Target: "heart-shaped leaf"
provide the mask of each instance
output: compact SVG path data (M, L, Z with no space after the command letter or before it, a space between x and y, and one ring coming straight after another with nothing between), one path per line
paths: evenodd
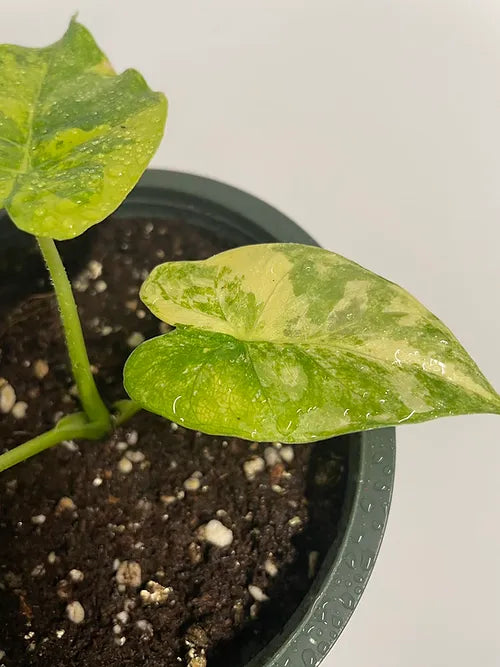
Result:
M68 30L61 40L45 48L27 48L11 45L0 45L0 207L5 207L16 225L21 229L35 235L63 239L73 238L103 219L117 207L136 183L156 150L163 135L167 108L165 96L150 90L141 75L132 69L118 76L87 30L73 19Z
M238 436L263 441L304 442L349 432L467 413L500 413L500 398L450 331L405 290L340 256L320 248L290 244L270 244L234 249L200 262L173 262L158 266L143 285L140 297L156 316L178 328L172 332L141 344L131 355L125 367L125 387L132 398L147 409L191 428L214 434Z

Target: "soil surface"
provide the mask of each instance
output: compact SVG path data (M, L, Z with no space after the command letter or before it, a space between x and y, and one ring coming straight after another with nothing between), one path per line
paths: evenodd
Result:
M103 442L64 443L0 475L0 666L149 667L241 667L280 630L308 590L311 578L335 535L345 491L346 443L341 437L332 443L290 448L202 435L143 412ZM121 370L133 345L164 330L137 299L139 285L155 264L172 259L202 259L231 245L180 220L111 220L90 230L81 240L64 243L97 384L108 403L124 397ZM29 264L30 285L38 285L37 294L4 293L0 323L0 374L15 390L17 406L0 417L1 452L53 426L59 417L79 409L62 339L56 304L35 254Z

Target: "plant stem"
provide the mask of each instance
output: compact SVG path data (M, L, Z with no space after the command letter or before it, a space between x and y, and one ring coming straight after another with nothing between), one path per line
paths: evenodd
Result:
M114 405L116 412L112 418L99 394L92 374L76 305L68 277L54 241L48 238L38 237L37 240L51 277L59 306L64 333L73 373L78 389L79 395L84 411L63 417L54 428L0 455L0 472L5 470L63 441L79 439L98 440L111 430L112 425L118 426L124 423L141 409L139 405L130 400L120 400Z
M127 399L123 399L116 402L113 406L115 412L112 417L113 422L115 427L121 426L138 412L142 409L140 405L131 400Z
M109 412L99 394L92 374L76 305L68 278L63 264L53 239L42 237L36 237L51 277L59 306L65 337L73 374L78 390L81 403L90 421L102 425L102 435L104 435L111 425ZM50 430L45 436L51 434Z
M102 424L88 423L84 424L72 426L74 427L60 428L56 427L30 440L25 443L6 452L0 456L0 472L5 470L37 454L42 451L62 442L67 440L80 439L89 439L93 440L98 439L103 435L102 428Z
M107 430L102 422L89 422L83 411L63 417L54 428L0 455L0 472L5 470L55 445L67 440L77 440L82 439L97 440L103 437ZM112 416L114 427L122 425L142 409L138 404L127 399L115 402L114 407L116 411Z

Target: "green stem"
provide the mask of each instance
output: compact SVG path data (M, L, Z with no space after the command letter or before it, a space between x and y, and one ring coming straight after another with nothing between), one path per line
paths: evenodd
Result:
M80 412L68 415L62 418L54 428L0 455L0 472L5 470L47 449L64 441L84 439L89 440L97 440L105 436L108 429L106 424L102 422L88 422L85 414ZM138 404L130 400L119 400L114 405L115 412L112 419L115 427L122 425L136 414L141 408Z
M67 440L82 439L88 439L93 440L98 439L103 436L103 431L102 424L89 423L83 424L72 427L62 428L56 427L30 440L25 443L6 452L0 456L0 472L5 470L37 454L42 451L62 442Z
M121 426L143 408L132 400L127 399L123 399L116 402L113 406L115 412L112 417L113 421L115 427Z
M46 449L60 442L66 438L54 430L51 430L25 443L6 452L0 456L0 471L5 470Z
M68 278L62 261L55 244L51 238L37 237L38 243L50 274L54 287L61 315L65 338L74 377L79 393L80 400L90 422L95 422L101 424L105 433L110 427L110 415L98 392L91 370L76 305ZM44 435L48 436L51 431Z

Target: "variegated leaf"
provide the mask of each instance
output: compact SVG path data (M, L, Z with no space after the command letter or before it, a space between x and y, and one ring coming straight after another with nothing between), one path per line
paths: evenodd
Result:
M18 228L33 234L60 239L73 238L104 218L118 206L136 183L158 146L163 134L166 116L166 99L162 94L151 91L140 74L133 69L117 75L86 29L74 20L61 40L46 48L28 48L11 45L0 45L0 207L5 207Z
M270 244L234 249L200 262L172 262L158 266L145 282L140 293L145 304L161 319L177 327L175 331L146 342L133 352L125 368L125 386L131 397L147 409L194 429L215 434L231 435L263 441L304 442L348 432L467 413L500 413L500 398L449 329L403 289L348 260L324 249L291 244Z

